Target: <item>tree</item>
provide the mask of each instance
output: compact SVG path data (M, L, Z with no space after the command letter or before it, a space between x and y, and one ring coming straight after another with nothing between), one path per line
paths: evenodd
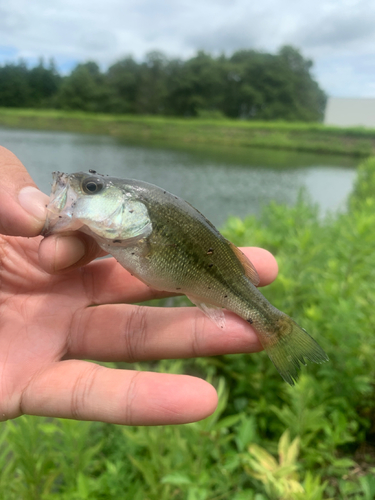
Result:
M16 65L12 64L8 64L0 68L0 106L9 107L28 107L32 105L31 96L31 92L28 81L28 71L26 65L22 60Z
M46 107L51 105L52 98L58 90L61 82L61 78L56 69L53 59L50 60L49 67L45 69L43 59L41 58L38 66L31 69L28 73L28 81L30 89L30 97L33 107Z
M178 114L186 116L197 116L203 110L221 110L224 86L220 65L221 61L214 58L203 51L199 51L196 56L183 63L176 60L170 68L170 77L168 83L168 97L167 108L170 114Z
M136 113L136 104L138 97L138 93L140 76L139 75L140 71L139 66L132 57L129 56L109 67L109 68L106 74L106 79L110 92L110 104L111 112L118 113Z
M311 121L323 119L327 96L319 87L317 83L312 77L310 71L313 65L312 61L308 59L304 59L298 50L290 46L283 46L279 52L279 58L283 63L288 72L288 78L293 88L292 92L294 97L293 104L295 114L300 116L300 119Z
M64 109L71 109L94 112L107 111L109 99L109 90L105 82L104 76L100 71L99 66L94 62L88 62L84 64L78 64L69 76L64 79L56 99L57 107Z
M140 67L138 84L139 85L136 103L136 112L144 114L163 114L165 111L165 101L168 97L166 84L167 74L166 69L168 61L165 55L157 50L147 53L145 62Z

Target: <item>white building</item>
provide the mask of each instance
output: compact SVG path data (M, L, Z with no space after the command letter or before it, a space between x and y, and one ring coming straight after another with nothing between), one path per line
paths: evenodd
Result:
M325 114L324 124L328 125L345 126L362 126L364 127L375 128L375 98L329 98L327 104Z

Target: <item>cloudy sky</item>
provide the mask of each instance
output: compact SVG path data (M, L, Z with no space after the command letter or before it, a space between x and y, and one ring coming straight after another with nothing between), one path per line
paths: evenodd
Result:
M15 62L21 57L35 65L41 55L47 60L52 56L61 71L67 72L78 62L94 60L104 68L129 53L139 60L150 50L161 50L169 56L187 58L200 49L216 54L224 52L228 55L237 49L252 48L275 53L283 44L291 44L300 49L305 57L312 58L314 62L313 73L323 89L331 96L342 97L375 97L375 0L200 0L0 0L0 63Z

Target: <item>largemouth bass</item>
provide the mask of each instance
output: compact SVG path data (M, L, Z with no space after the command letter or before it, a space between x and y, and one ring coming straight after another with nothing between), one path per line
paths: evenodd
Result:
M219 232L203 215L184 200L154 185L140 181L104 176L92 171L70 174L54 172L52 189L43 235L78 230L92 236L103 250L114 256L121 265L144 283L158 290L184 294L220 327L224 327L223 307L233 312L254 326L261 343L283 379L293 386L300 367L306 360L318 363L327 361L328 357L316 341L291 318L271 305L257 289L259 278L253 265L241 251L222 236Z

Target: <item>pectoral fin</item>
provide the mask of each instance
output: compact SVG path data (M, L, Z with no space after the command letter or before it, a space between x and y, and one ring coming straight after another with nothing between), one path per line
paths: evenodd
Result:
M202 302L200 299L190 295L186 295L193 304L194 304L222 330L225 326L225 316L222 308L209 304Z

